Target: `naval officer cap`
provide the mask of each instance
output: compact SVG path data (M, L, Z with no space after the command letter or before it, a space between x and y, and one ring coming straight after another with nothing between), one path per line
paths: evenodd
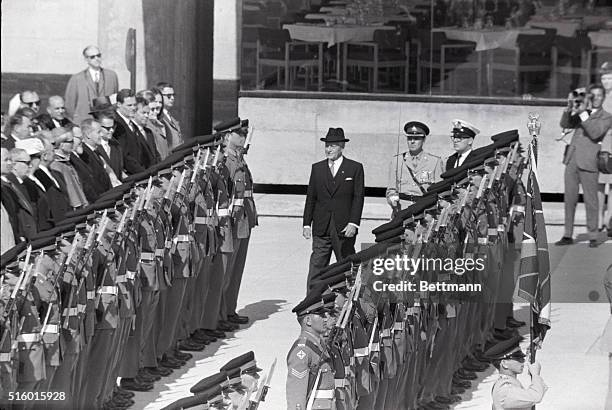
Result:
M190 392L194 394L200 394L207 390L211 389L212 387L219 386L223 388L229 386L228 377L227 373L223 371L215 374L207 377L201 380L193 386L191 387Z
M428 127L424 123L417 121L410 121L404 125L404 131L406 136L421 137L425 137L429 135L430 131Z
M220 368L220 371L228 371L232 370L239 367L242 373L255 372L261 371L261 369L257 367L257 363L253 351L250 351L229 361L224 366Z
M456 138L473 138L480 133L480 130L470 123L464 120L458 119L454 119L452 123L453 127L451 133L451 137Z
M484 354L486 358L493 361L500 360L511 360L524 361L526 355L522 351L519 344L523 339L519 334L509 339L499 342L494 345L490 348L486 350Z

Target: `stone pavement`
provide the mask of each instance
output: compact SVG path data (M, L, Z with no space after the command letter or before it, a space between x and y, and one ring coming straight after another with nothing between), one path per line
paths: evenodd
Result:
M250 350L255 352L259 367L267 371L274 359L278 360L270 391L265 402L260 405L261 410L279 410L285 408L286 354L300 330L291 309L304 297L310 242L301 237L302 225L300 218L305 197L296 195L260 195L256 200L261 217L257 228L253 232L239 302L240 314L247 314L252 320L229 338L208 346L203 352L196 352L187 366L156 383L154 391L135 394L135 409L159 409L182 397L190 395L189 388L202 378L214 373L231 358ZM542 375L550 388L538 409L571 410L575 409L588 410L602 409L607 387L607 357L599 348L597 340L609 316L601 281L604 269L612 260L612 242L591 250L584 243L562 248L551 246L552 288L553 294L552 327L545 340L543 350L536 353L543 366ZM492 366L454 408L459 409L491 409L490 391L497 376ZM367 198L358 243L373 242L371 230L386 219L388 211L383 198ZM551 225L547 228L549 240L554 242L561 236L562 226L552 226L563 221L563 204L544 204L545 216ZM528 307L515 304L516 317L528 321ZM584 209L579 207L577 223L584 225ZM588 303L592 299L598 299L599 303ZM577 231L582 232L585 227L579 227ZM523 378L524 385L529 379Z

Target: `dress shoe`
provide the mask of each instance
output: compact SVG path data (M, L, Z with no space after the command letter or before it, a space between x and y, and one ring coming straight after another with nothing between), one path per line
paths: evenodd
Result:
M140 369L137 377L143 379L142 375L143 376L148 378L149 379L153 379L150 381L154 382L160 380L162 376L158 374L150 372L146 369Z
M176 359L166 357L159 362L159 364L165 367L172 369L180 369L184 363L184 362L176 360Z
M217 330L210 329L206 329L204 330L207 335L217 338L221 338L222 339L226 337L225 333L221 331Z
M200 338L210 340L211 343L213 343L217 341L217 338L206 333L207 332L203 329L197 329L194 333L194 335Z
M119 396L123 398L130 398L134 397L135 394L133 392L123 389L118 386L116 386L114 393L114 394Z
M526 323L522 321L519 321L510 316L508 316L506 321L506 325L512 328L518 328L522 327L526 325Z
M434 401L427 403L425 406L426 409L431 410L445 410L450 408L448 405L444 404Z
M174 358L184 363L181 364L184 365L186 361L190 360L193 356L192 354L188 353L182 352L179 350L175 350L174 353Z
M470 389L471 387L471 382L467 380L466 380L453 376L452 383L453 386L465 389Z
M243 316L236 314L231 314L233 315L228 315L228 321L232 323L239 324L246 324L249 322L249 318L247 316Z
M459 378L465 380L473 380L477 379L477 375L474 373L470 371L464 370L466 369L461 368L454 374Z
M219 321L216 330L223 332L229 332L237 330L240 326L224 321Z
M474 358L479 362L484 363L490 363L491 360L486 357L483 352L477 352L473 354Z
M140 382L136 379L129 378L131 379L122 378L120 384L121 388L124 389L134 391L149 391L153 389L153 383L144 383Z
M114 398L110 400L110 404L111 403L115 405L120 406L127 408L133 405L134 403L134 401L130 399L124 399L116 397L112 397Z
M508 328L504 329L495 329L494 328L493 335L496 339L503 340L507 340L511 339L517 335L517 332L515 328L511 329Z
M196 343L203 344L207 345L211 343L212 340L213 339L205 335L200 335L193 333L189 339L190 339L196 342Z
M450 398L442 396L436 396L434 399L435 402L443 404L447 404L447 405L452 403L452 401Z
M589 241L589 247L592 248L597 248L600 244L598 240L593 239Z
M458 387L453 386L451 389L451 394L454 395L461 395L461 394L465 393L466 390L464 388Z
M572 238L570 237L565 237L565 236L555 243L556 246L565 246L574 244L574 242Z
M180 350L187 351L202 351L205 347L205 345L201 344L197 344L189 340L183 340L178 343L178 347Z
M151 384L160 379L162 378L158 376L156 377L155 377L142 372L139 372L135 379L136 380L144 384L149 383Z
M109 401L109 402L104 403L101 408L101 410L124 410L128 408L127 406L121 406L112 402L113 401Z
M149 367L145 368L146 371L151 374L158 375L162 377L165 377L173 373L172 369L161 366L157 366L159 367Z

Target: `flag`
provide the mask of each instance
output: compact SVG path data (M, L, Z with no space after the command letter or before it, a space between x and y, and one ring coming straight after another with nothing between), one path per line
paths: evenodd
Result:
M537 345L541 344L550 325L551 300L550 275L550 265L548 245L539 186L533 151L530 150L530 163L526 191L525 218L518 284L518 296L530 303L532 315L531 326L531 336L532 344Z

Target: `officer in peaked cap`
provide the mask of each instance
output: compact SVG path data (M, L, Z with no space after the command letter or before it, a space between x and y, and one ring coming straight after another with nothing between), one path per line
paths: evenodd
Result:
M472 148L475 137L481 132L475 126L463 120L455 119L453 122L453 127L451 133L451 139L455 153L447 159L445 170L447 171L453 168L461 166L466 161L471 160L474 156Z
M502 409L529 409L533 406L541 401L547 388L540 374L541 369L541 365L537 362L533 364L528 364L528 370L531 376L532 383L526 390L516 377L523 372L525 359L525 355L520 348L519 344L522 339L519 335L507 340L496 344L485 352L486 357L490 359L495 367L499 370L500 376L492 388L493 410Z
M305 409L309 392L313 390L314 385L322 360L326 353L321 341L326 330L326 316L329 309L323 300L320 291L316 290L309 293L306 298L292 310L296 314L301 327L301 334L294 343L287 356L287 364L288 372L286 386L287 408L294 410L299 404L301 409Z
M399 153L390 161L386 194L387 201L393 209L393 215L400 209L413 204L417 199L425 194L429 185L440 180L440 176L443 171L443 166L441 158L423 150L423 146L426 138L430 132L429 128L423 122L412 121L405 124L404 131L406 136L407 150Z

